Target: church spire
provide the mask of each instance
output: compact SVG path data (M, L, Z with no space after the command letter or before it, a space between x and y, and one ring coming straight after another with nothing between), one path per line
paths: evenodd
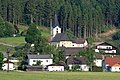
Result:
M53 27L54 29L57 25L59 28L59 24L57 15L55 13L54 20Z
M59 26L58 18L56 14L55 14L53 22L52 21L52 20L51 19L52 25L51 30L51 34L52 38L55 37L56 34L61 33L61 28Z

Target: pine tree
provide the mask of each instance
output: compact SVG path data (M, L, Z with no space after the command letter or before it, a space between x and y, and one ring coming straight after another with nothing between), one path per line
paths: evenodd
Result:
M5 25L5 23L2 17L0 15L0 37L4 37Z

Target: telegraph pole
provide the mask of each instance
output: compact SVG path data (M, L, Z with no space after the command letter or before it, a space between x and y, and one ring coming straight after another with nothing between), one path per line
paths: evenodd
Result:
M8 56L7 61L8 64L7 68L7 72L9 72L9 55L10 49L8 47L7 52L7 58Z

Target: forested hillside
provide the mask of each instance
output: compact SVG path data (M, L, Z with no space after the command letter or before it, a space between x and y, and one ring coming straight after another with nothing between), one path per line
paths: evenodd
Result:
M97 37L99 33L105 32L108 29L114 26L118 28L119 28L120 24L120 0L0 0L0 13L3 19L14 24L26 24L35 23L38 25L47 26L45 27L50 27L50 22L52 22L54 15L57 14L59 21L61 29L62 27L63 32L70 28L73 32L75 36L87 38L88 37L96 36Z

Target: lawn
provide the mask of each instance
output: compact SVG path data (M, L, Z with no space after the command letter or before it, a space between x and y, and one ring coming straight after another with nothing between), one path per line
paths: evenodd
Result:
M120 78L120 73L116 73L106 72L107 73L103 72L11 72L7 73L7 72L0 71L0 80L119 80Z

